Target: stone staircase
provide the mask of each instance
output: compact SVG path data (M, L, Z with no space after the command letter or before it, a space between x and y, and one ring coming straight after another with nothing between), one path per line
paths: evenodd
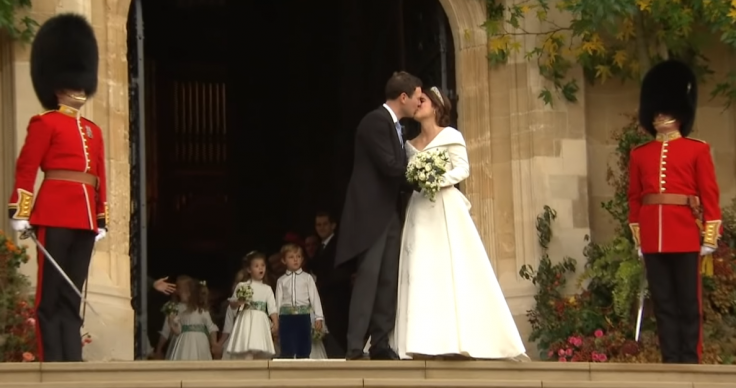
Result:
M249 361L169 362L163 361L58 363L50 364L30 363L0 364L0 388L276 388L299 387L324 388L355 388L364 387L387 388L672 388L736 388L736 366L584 363L502 362L468 361L314 361L299 361Z

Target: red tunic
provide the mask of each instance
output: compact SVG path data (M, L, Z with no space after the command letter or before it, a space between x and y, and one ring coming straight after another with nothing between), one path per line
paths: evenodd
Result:
M709 145L703 141L681 137L678 131L664 135L659 135L656 140L644 144L632 150L629 165L629 188L628 192L629 214L629 221L634 238L644 253L679 253L700 251L702 236L702 245L715 247L722 232L719 192ZM643 195L660 193L679 194L699 197L703 212L704 232L700 229L690 207L678 205L668 205L642 204Z
M80 116L78 110L62 105L59 110L42 113L31 118L25 142L16 163L15 185L9 201L9 214L12 219L26 219L35 226L59 227L63 228L96 230L108 226L104 143L101 129L94 123ZM86 184L64 180L44 180L37 194L34 195L34 187L39 167L42 171L59 170L67 170L86 173L96 176L98 180L98 187Z

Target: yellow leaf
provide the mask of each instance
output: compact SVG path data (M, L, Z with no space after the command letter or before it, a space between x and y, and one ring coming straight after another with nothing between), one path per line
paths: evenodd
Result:
M620 68L623 68L625 63L627 59L627 55L626 51L622 50L618 50L614 55L613 60L614 64Z
M736 21L736 8L731 8L730 13L729 11L728 15L732 20Z
M524 14L528 13L530 8L528 5L522 5L520 8L521 13Z
M537 19L540 21L546 21L547 19L547 11L541 9L537 11Z
M597 33L593 33L588 40L583 43L582 47L584 51L591 55L595 53L601 53L606 50L600 37Z
M553 34L552 34L544 41L542 47L542 51L548 54L549 55L553 55L557 53L559 48L556 38L557 37Z
M636 3L641 11L646 11L650 10L651 6L651 0L637 0Z
M640 65L638 61L634 60L632 60L629 65L630 70L631 68L632 73L636 75L639 74L640 70Z
M620 30L617 34L615 38L621 41L627 41L634 37L635 37L635 29L633 21L631 18L625 18L622 24Z
M494 52L499 52L504 51L507 47L508 40L508 36L503 36L501 37L495 37L491 39L488 43L489 47L489 51L490 50Z
M732 8L736 8L736 0L731 0L731 6ZM707 2L710 3L710 1Z
M596 71L596 77L601 79L601 83L604 83L607 79L611 77L612 75L610 68L610 67L603 65L598 65L595 67Z
M510 44L510 49L515 52L519 52L521 50L522 46L520 42L519 41L515 41Z

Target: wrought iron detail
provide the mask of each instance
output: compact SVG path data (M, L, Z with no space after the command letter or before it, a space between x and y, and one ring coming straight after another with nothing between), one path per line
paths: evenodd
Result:
M135 353L137 358L142 358L147 355L148 347L146 309L147 311L147 284L145 280L147 271L145 256L145 238L142 225L145 221L143 213L145 199L141 195L144 191L141 185L143 181L142 176L145 172L145 161L140 158L140 149L144 144L141 138L143 121L140 103L141 93L145 93L143 79L144 70L140 65L143 56L142 45L138 42L143 39L141 0L136 0L131 5L128 21L128 47L127 56L129 71L129 137L130 191L131 195L130 206L131 214L129 226L129 250L131 274L131 301L135 314Z

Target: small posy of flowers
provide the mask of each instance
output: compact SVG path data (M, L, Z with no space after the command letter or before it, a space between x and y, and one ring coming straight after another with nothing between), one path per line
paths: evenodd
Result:
M239 312L247 308L252 301L254 292L250 284L244 284L246 285L241 285L237 288L236 293L236 297L238 301L244 304L238 308Z
M424 196L434 203L437 193L441 189L442 177L446 173L449 160L449 155L445 149L433 149L432 150L424 151L417 154L410 161L407 168L406 177L409 182L415 184L420 188Z
M316 330L316 328L314 327L312 327L312 340L315 341L319 341L323 339L325 335L324 331L320 330Z
M161 310L164 315L167 316L174 315L178 315L178 304L172 301L169 301L164 304Z

